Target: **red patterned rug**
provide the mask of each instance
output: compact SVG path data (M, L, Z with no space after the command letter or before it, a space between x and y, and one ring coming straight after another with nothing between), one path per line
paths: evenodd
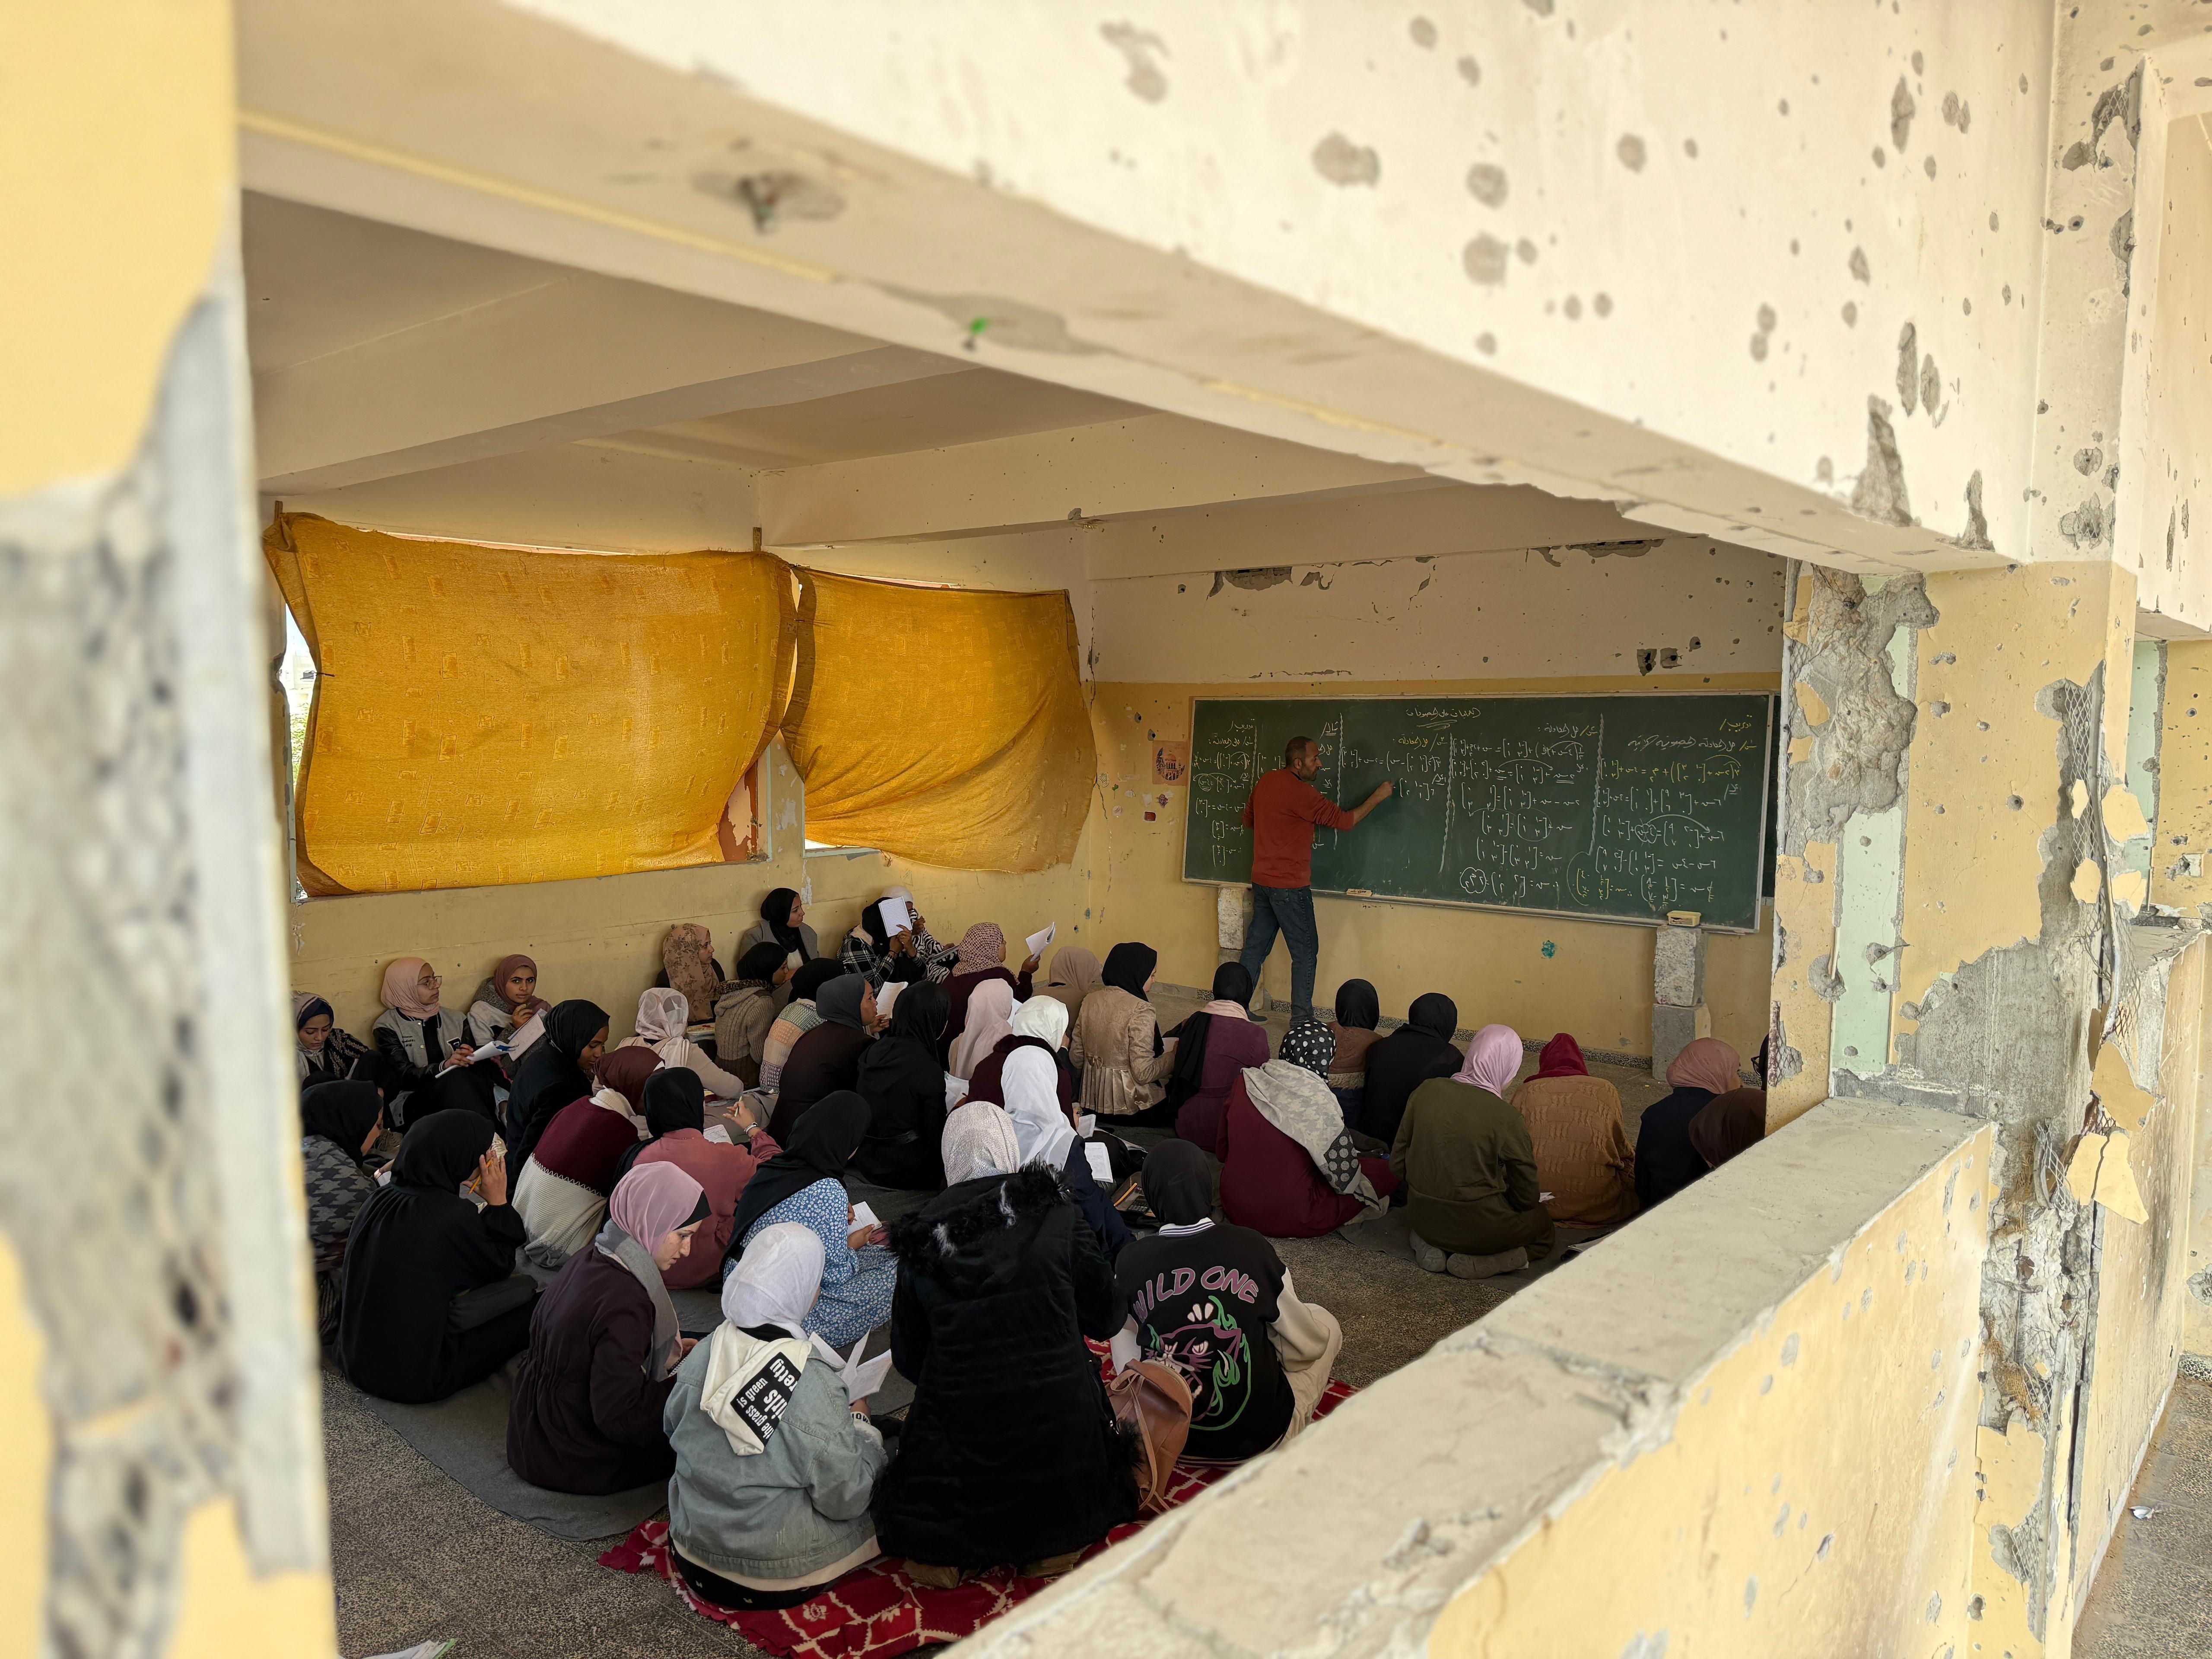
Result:
M880 1659L965 1638L1046 1587L1050 1580L1021 1577L1004 1568L969 1579L950 1590L919 1586L906 1575L902 1559L886 1557L855 1571L814 1600L782 1612L741 1612L719 1607L698 1599L672 1565L665 1518L643 1522L628 1538L599 1558L602 1565L633 1573L653 1572L665 1577L692 1611L734 1628L753 1644L780 1659ZM1184 1503L1229 1472L1225 1469L1179 1467L1169 1492L1172 1504ZM1343 1383L1332 1381L1316 1411L1316 1419L1327 1415L1354 1391ZM1139 1522L1117 1528L1091 1554L1140 1530Z

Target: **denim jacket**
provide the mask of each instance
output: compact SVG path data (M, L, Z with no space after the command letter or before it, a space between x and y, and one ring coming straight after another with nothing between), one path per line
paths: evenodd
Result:
M819 1361L807 1364L764 1450L740 1457L722 1427L700 1408L710 1356L709 1339L698 1343L678 1368L663 1419L678 1460L669 1491L670 1540L688 1559L728 1578L807 1582L871 1541L874 1529L869 1510L874 1483L889 1460L878 1432L851 1413L836 1370Z

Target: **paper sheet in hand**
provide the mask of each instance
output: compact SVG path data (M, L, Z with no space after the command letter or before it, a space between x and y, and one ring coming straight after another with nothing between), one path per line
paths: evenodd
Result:
M969 1080L947 1073L945 1077L945 1104L948 1111L961 1103L968 1094L969 1087Z
M1094 1179L1103 1185L1110 1184L1112 1178L1112 1166L1109 1149L1102 1143L1087 1141L1084 1143L1086 1159Z
M1048 925L1044 930L1027 936L1026 944L1029 954L1041 957L1043 951L1052 942L1056 933L1056 923Z
M544 1035L544 1013L541 1011L523 1024L512 1030L505 1043L506 1051L514 1054L521 1054Z
M511 1052L510 1044L502 1042L487 1044L475 1049L467 1061L448 1059L440 1068L435 1076L442 1077L458 1066L465 1064L472 1065L481 1060L505 1057Z
M894 897L882 900L878 906L878 913L884 925L887 938L904 930L911 930L911 912L906 900Z
M732 1135L726 1126L719 1122L708 1125L703 1132L703 1139L708 1141L724 1145L733 1145Z
M1076 1126L1079 1137L1087 1140L1094 1134L1096 1127L1096 1114L1085 1114L1079 1116Z
M870 1206L865 1201L854 1206L853 1217L848 1226L848 1237L864 1229L873 1228L881 1224Z
M848 1404L867 1398L879 1389L891 1365L891 1355L888 1350L872 1359L863 1361L860 1357L868 1340L866 1337L856 1342L849 1356L841 1355L817 1334L811 1338L817 1355L836 1367L848 1395Z

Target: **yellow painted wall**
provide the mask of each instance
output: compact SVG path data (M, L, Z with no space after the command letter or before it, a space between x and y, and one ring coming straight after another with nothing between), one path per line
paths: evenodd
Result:
M2176 641L2168 642L2164 703L2158 751L2160 775L2159 816L2151 853L2150 898L2154 903L2176 907L2192 915L2203 915L2212 901L2212 641ZM2202 854L2201 874L2190 874L2185 860Z
M802 787L778 742L763 760L771 858L766 861L561 883L311 900L291 909L293 984L330 1000L343 1027L363 1037L382 1008L378 992L383 965L396 956L422 955L446 978L445 999L459 1007L501 955L520 951L538 961L541 993L554 1000L586 997L609 1011L616 1039L633 1030L638 997L661 971L660 946L669 926L683 921L706 924L726 971L733 967L735 940L758 919L760 902L773 888L812 886L808 919L827 954L857 921L861 906L893 884L911 887L933 933L949 945L970 922L996 921L1008 933L1012 959L1018 964L1018 937L1057 921L1063 943L1088 940L1089 830L1069 865L1029 875L941 871L877 854L803 857Z
M1364 976L1376 985L1385 1016L1401 1018L1413 996L1439 990L1456 1001L1462 1027L1503 1021L1528 1038L1569 1030L1586 1047L1647 1055L1650 1051L1653 929L1456 907L1316 896L1321 945L1316 1005L1328 1003L1342 980ZM1310 696L1311 687L1219 684L1102 684L1095 687L1094 720L1105 795L1104 857L1093 886L1104 939L1141 939L1160 951L1160 978L1192 987L1207 985L1218 958L1214 887L1182 879L1186 789L1151 781L1151 740L1188 738L1193 697ZM1765 927L1753 935L1709 934L1707 991L1715 1030L1748 1061L1766 1030L1771 933ZM1652 682L1630 678L1331 682L1328 696L1652 691ZM1737 673L1697 678L1699 689L1772 690L1772 678ZM1288 952L1278 946L1263 981L1277 999L1289 1000Z
M1968 1656L1981 1629L1968 1616L1977 1483L1977 1332L1993 1137L1985 1127L1874 1217L1839 1260L1820 1267L1743 1345L1689 1382L1666 1443L1626 1462L1611 1464L1444 1608L1427 1650L1453 1659L1518 1659L1529 1655L1656 1656L1809 1655Z

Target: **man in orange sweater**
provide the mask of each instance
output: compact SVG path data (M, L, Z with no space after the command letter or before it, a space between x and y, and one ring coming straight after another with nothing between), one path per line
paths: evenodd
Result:
M1393 783L1384 781L1358 808L1347 811L1323 797L1311 784L1321 767L1318 745L1310 737L1293 737L1285 746L1284 767L1266 773L1251 790L1241 821L1254 831L1253 911L1240 960L1256 984L1279 932L1284 936L1291 957L1293 1023L1313 1018L1312 996L1317 966L1318 940L1310 884L1311 852L1316 829L1350 830L1395 792Z

